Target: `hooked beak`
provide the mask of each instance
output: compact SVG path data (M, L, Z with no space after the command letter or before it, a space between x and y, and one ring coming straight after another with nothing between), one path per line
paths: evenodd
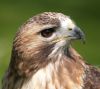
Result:
M84 44L85 42L85 35L83 31L81 30L79 29L81 28L75 27L73 30L73 38L75 39L79 39L83 41Z
M74 28L70 31L69 36L63 36L59 37L56 39L52 41L52 43L56 43L62 40L66 40L68 37L70 40L74 40L78 39L83 41L84 44L85 42L85 36L83 32L83 31L80 30L80 28L76 27Z

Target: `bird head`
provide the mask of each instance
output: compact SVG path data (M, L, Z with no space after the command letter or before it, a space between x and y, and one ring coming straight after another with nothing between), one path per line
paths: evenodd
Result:
M46 49L52 46L52 48L47 50L58 51L61 47L62 48L66 47L65 48L70 46L70 42L74 40L80 40L78 39L84 40L84 34L80 29L73 21L70 17L65 15L61 13L49 12L44 12L44 13L36 15L31 18L23 25L22 26L18 32L16 37L14 41L15 50L16 49L18 49L22 52L28 52L28 53L32 51L36 51L34 53L36 52L37 54L39 51L40 48L41 50L45 48Z
M11 58L14 60L16 60L17 65L18 63L18 67L19 69L23 68L26 68L25 65L28 67L30 67L29 69L33 68L34 67L35 69L39 67L41 65L46 64L47 59L49 59L56 56L56 58L59 54L60 57L60 54L64 53L65 50L70 46L70 42L73 40L82 39L84 40L84 34L80 29L80 28L76 26L76 25L70 17L65 15L61 13L49 12L44 12L44 13L36 15L31 18L25 23L23 24L17 33L15 39L14 38L13 51L14 57ZM17 59L23 60L23 62L21 62ZM25 61L28 60L28 63ZM24 63L24 67L23 65ZM26 69L22 69L24 70Z

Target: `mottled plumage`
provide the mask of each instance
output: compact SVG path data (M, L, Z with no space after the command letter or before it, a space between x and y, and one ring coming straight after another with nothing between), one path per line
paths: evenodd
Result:
M69 17L60 13L50 12L44 12L44 13L34 16L31 18L25 23L24 23L16 34L13 44L11 60L7 71L4 77L3 82L3 88L1 89L100 89L100 69L98 69L84 62L82 57L71 47L71 41L78 39L83 39L84 41L84 34L75 24Z

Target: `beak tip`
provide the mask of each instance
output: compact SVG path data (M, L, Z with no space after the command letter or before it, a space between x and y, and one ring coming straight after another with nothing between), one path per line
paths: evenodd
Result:
M83 33L81 30L80 34L80 38L82 41L84 45L86 43L84 31Z
M86 44L86 41L84 37L82 40L83 45L84 44Z

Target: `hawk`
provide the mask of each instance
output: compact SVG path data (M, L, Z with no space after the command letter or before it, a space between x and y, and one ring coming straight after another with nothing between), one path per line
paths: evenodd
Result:
M61 13L51 12L45 12L34 16L21 26L14 39L13 44L11 59L7 72L5 74L3 81L3 88L1 89L100 89L100 69L94 67L86 63L80 55L76 52L74 48L72 48L71 43L74 40L84 40L84 34L76 24L72 21L70 17L65 15Z

